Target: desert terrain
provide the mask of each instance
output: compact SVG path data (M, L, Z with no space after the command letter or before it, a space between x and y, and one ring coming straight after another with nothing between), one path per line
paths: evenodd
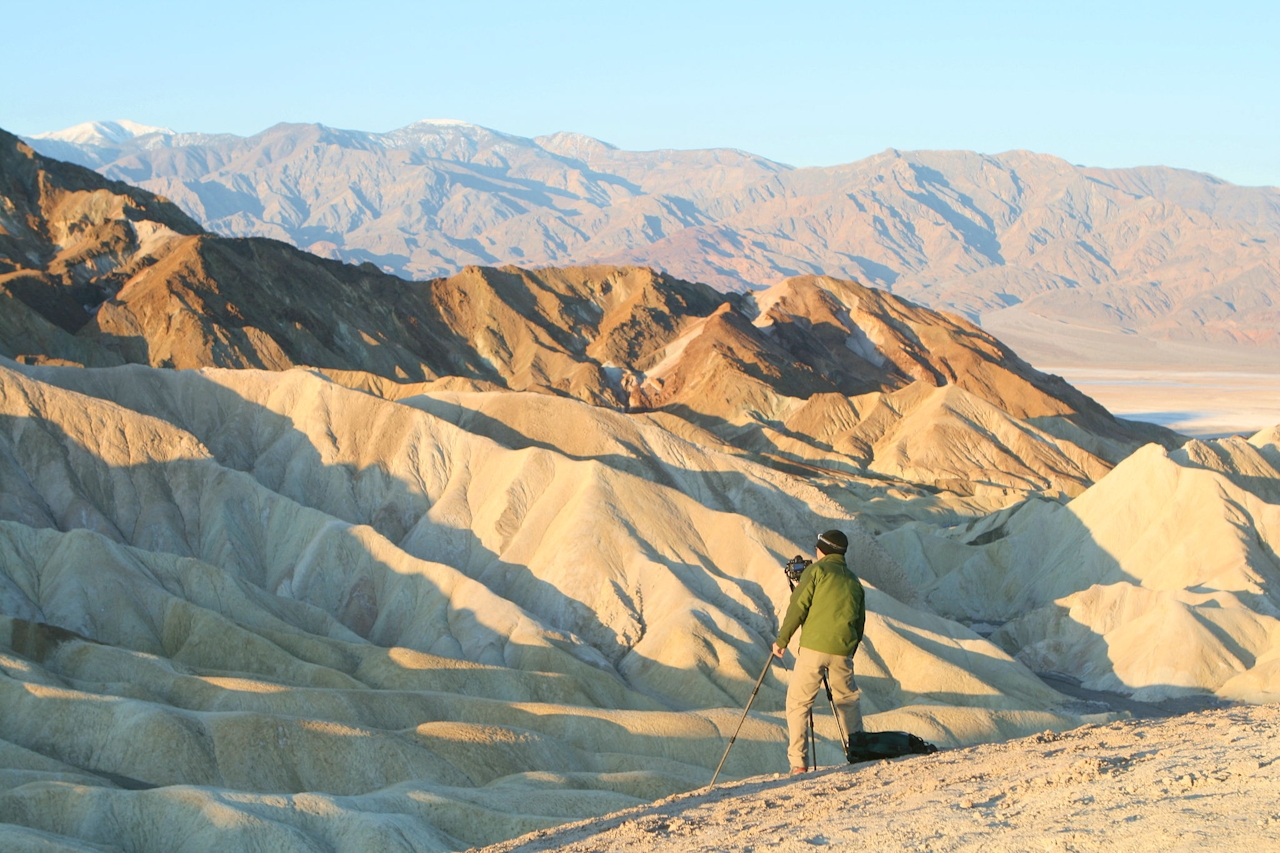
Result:
M979 842L1003 807L1053 817L1075 807L1091 823L1155 806L1151 778L1219 785L1225 810L1249 788L1252 826L1269 817L1271 705L1280 695L1280 427L1205 441L1118 416L974 323L847 278L796 274L752 293L731 293L643 266L471 267L420 282L304 252L282 241L211 234L169 199L44 155L0 132L0 839L7 850L447 851L489 845L630 809L700 808L697 800L654 803L706 785L766 657L789 592L780 565L831 526L847 531L871 612L856 664L868 729L910 730L947 750L929 758L789 780L760 780L785 765L782 709L791 659L772 667L725 767L724 795L747 803L814 786L815 796L870 780L921 809L913 844ZM1123 713L1181 702L1211 708L1206 717L1134 724ZM831 715L816 715L820 762L841 761ZM649 831L683 844L676 816ZM898 832L887 811L867 832ZM1152 758L1136 743L1168 743ZM972 761L992 779L963 776Z
M824 770L798 778L762 777L677 796L602 819L533 834L485 849L483 853L599 853L715 851L807 851L824 847L959 853L963 851L1177 851L1268 850L1280 845L1280 771L1276 770L1278 713L1275 706L1233 708L1165 719L1138 719L924 756Z

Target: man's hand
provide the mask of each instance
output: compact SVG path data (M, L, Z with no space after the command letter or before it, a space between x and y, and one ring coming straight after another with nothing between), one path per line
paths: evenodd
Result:
M778 658L783 658L785 653L785 648L780 647L775 644L773 648L773 655Z

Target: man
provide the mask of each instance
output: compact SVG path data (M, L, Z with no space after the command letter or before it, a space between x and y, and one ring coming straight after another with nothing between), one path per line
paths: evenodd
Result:
M839 530L829 530L818 537L814 561L803 572L794 590L773 651L775 656L782 658L793 633L803 624L800 647L786 699L789 740L788 755L792 774L808 771L806 743L807 723L823 674L827 674L838 714L847 736L862 729L858 690L853 677L853 655L863 636L865 620L865 593L859 580L846 566L847 537Z

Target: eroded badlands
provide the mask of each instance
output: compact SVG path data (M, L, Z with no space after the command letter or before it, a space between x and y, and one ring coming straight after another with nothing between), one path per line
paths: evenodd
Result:
M180 836L191 850L268 843L276 849L460 849L705 784L766 652L786 590L779 560L801 550L800 535L837 524L858 535L854 518L792 476L662 433L640 430L656 447L627 461L578 457L551 447L507 447L415 407L347 389L311 373L0 367L5 521L0 521L6 637L2 689L8 769L2 819L80 842L162 850ZM923 608L904 570L864 531L856 541L873 611L858 665L870 726L911 729L948 746L1080 725L1080 712L1009 655L971 631ZM725 770L734 776L765 772L783 764L782 696L787 671L775 667ZM572 401L561 429L582 442L599 411ZM837 760L828 716L819 718L825 762Z
M315 257L278 242L207 235L168 201L45 157L0 132L0 827L4 849L168 851L444 851L489 844L696 789L708 781L766 656L789 591L780 566L831 526L847 531L871 612L856 666L869 728L910 730L950 750L1113 721L1115 706L1156 700L1273 703L1280 692L1280 431L1202 442L1117 418L1059 378L1038 371L980 328L851 281L801 275L746 297L639 267L467 269L449 278L417 283ZM774 664L725 768L729 780L771 773L785 766L781 711L790 669ZM821 763L841 761L829 713L816 718ZM948 775L971 754L953 751L910 765ZM993 752L1008 766L1026 763L1036 748L1024 741Z

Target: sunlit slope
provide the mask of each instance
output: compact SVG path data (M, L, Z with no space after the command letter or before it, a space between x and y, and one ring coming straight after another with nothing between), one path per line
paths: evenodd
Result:
M927 601L940 612L960 619L1004 623L992 639L1036 669L1071 673L1090 686L1154 699L1186 692L1207 692L1250 701L1275 701L1280 695L1280 559L1280 437L1274 428L1246 440L1235 438L1189 444L1171 453L1150 445L1132 456L1068 506L1036 500L969 525L940 532L912 524L881 537L881 542L914 572Z
M663 434L650 423L619 435L633 462L583 461L553 447L509 448L415 408L349 390L306 372L164 371L135 367L96 370L0 367L0 703L3 719L0 821L56 835L60 843L133 844L138 849L238 849L263 838L284 849L457 849L649 799L705 782L764 658L786 590L776 558L796 552L818 525L839 524L854 535L869 583L911 594L900 570L847 518L815 514L804 501L822 502L781 473ZM857 661L871 727L913 729L941 743L962 743L1075 724L1056 695L998 649L955 623L911 608L872 585L868 636ZM750 720L726 769L735 776L785 765L779 713L788 672L775 666L755 706L774 715ZM601 424L572 415L600 410L562 400L567 451ZM819 734L834 736L829 715L819 715Z

